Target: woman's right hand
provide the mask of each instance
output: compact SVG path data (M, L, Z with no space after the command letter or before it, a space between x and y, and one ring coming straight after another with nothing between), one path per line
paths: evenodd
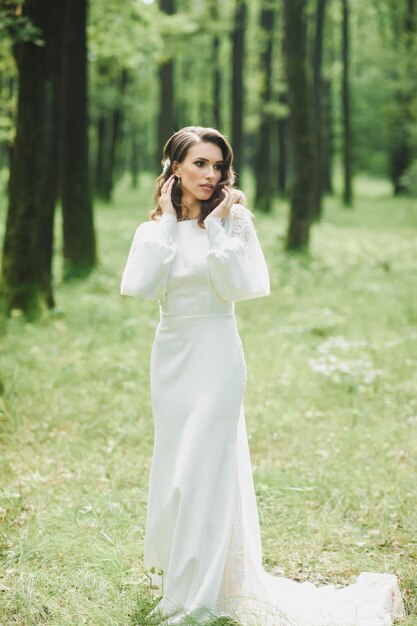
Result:
M159 204L161 208L163 214L173 214L177 219L177 214L174 207L172 203L172 190L175 180L175 176L171 175L163 185L161 189L160 199Z

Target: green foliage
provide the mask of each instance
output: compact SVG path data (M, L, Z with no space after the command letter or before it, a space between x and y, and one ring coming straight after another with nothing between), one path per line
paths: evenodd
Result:
M287 207L279 203L270 217L255 217L271 275L272 291L270 297L238 304L236 311L248 367L245 411L261 525L265 569L302 581L348 584L362 570L397 572L410 615L401 626L412 626L417 603L415 580L415 499L417 404L417 355L415 282L417 213L414 201L389 199L387 184L358 180L357 212L343 212L335 201L326 202L325 221L315 227L310 256L296 257L283 254ZM0 613L5 624L72 626L87 623L103 626L142 625L156 603L142 562L148 480L153 440L149 385L150 349L158 318L158 304L119 296L119 283L134 231L152 205L152 182L143 177L140 195L119 187L114 210L99 206L97 217L102 264L84 284L55 285L59 308L37 325L25 323L16 311L1 345L3 395L0 404L1 548ZM55 260L58 275L61 258Z

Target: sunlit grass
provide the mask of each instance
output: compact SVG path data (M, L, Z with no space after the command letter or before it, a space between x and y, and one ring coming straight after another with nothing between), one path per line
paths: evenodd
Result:
M413 200L392 200L379 189L359 196L354 210L343 210L334 199L326 202L324 222L313 229L310 255L288 256L283 253L287 207L278 202L273 216L256 218L256 225L267 256L272 286L271 297L237 304L236 312L249 371L245 408L262 531L265 568L296 579L348 584L363 570L398 573L410 613L416 610L416 565L417 353L417 210ZM144 624L153 602L142 560L148 476L153 443L149 388L149 356L158 316L158 304L119 297L120 277L136 225L145 218L151 206L152 184L145 180L140 194L122 187L112 207L100 207L97 212L101 264L98 270L83 284L56 285L57 310L37 325L24 323L20 316L13 317L1 346L4 403L0 405L2 499L0 505L1 536L0 624L75 626L86 623L99 626ZM417 624L411 615L403 625ZM59 277L59 256L54 268Z

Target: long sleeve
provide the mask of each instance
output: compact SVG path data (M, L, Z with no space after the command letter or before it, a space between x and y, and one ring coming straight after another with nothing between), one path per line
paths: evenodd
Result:
M227 234L220 218L207 216L204 221L209 241L209 250L207 258L210 275L215 289L220 297L226 300L235 302L270 295L270 282L267 264L249 211L241 205L234 205L231 209L231 223L230 235Z
M175 215L163 214L157 223L151 221L140 224L136 230L122 278L120 290L121 294L137 297L142 297L147 300L154 300L163 297L166 287L169 270L176 253L177 248L173 238L174 229L177 222Z

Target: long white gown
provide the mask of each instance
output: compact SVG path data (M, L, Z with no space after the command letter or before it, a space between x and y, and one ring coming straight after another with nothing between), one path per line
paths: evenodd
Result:
M268 269L250 212L242 205L234 205L226 219L207 216L204 230L193 220L177 222L175 215L165 214L156 221L148 220L137 227L122 279L121 294L159 301L160 317L151 351L151 397L154 422L154 448L150 475L144 555L145 566L151 573L152 582L161 598L153 612L164 625L206 623L216 616L230 616L245 626L388 626L406 613L395 575L363 572L354 583L340 589L332 585L317 586L269 574L263 569L260 534L243 405L247 374L243 349L234 314L234 302L270 295Z

